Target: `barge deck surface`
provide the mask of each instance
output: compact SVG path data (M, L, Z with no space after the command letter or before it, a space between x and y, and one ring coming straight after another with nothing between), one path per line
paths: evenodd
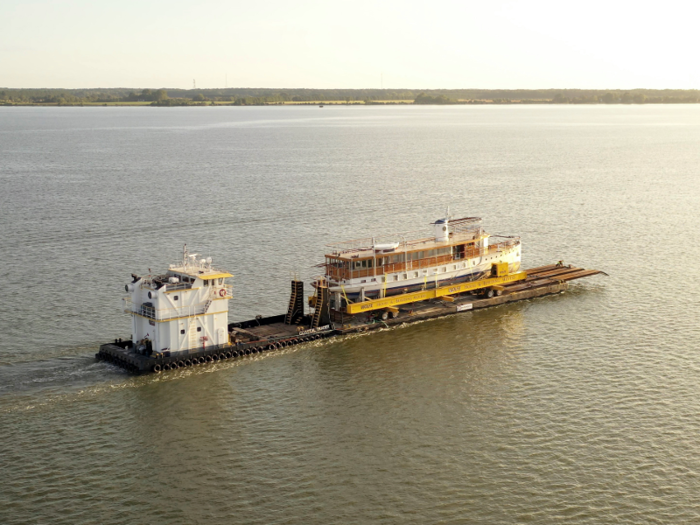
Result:
M372 330L451 315L462 312L559 293L568 289L569 281L606 273L599 270L589 270L568 265L552 264L525 270L528 278L499 286L501 295L489 298L469 293L399 306L397 317L381 318L381 310L353 315L334 312L334 323L317 328L310 328L311 316L304 316L297 325L284 324L284 315L255 319L239 323L232 323L228 326L236 336L237 343L193 349L173 355L167 353L147 356L138 354L130 347L131 341L103 344L96 355L97 359L108 361L134 373L146 373L181 368L241 357L294 345L321 338Z

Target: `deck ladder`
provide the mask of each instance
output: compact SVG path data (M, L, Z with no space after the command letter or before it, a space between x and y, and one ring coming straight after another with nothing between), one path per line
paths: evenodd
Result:
M318 282L316 288L316 295L314 307L315 308L311 323L311 328L319 328L322 319L328 320L328 313L324 314L324 310L327 311L328 307L328 287Z
M290 325L298 322L304 316L304 304L303 281L293 280L291 283L291 294L287 313L285 317L285 324Z

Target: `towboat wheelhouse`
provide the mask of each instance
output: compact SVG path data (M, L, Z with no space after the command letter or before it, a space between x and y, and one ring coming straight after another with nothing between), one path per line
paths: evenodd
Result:
M487 276L495 263L508 263L508 272L516 272L520 269L521 253L520 237L491 236L483 230L480 217L467 217L458 219L443 218L433 222L433 235L426 237L417 232L398 234L382 239L375 238L361 239L330 245L332 251L325 255L325 275L314 283L328 287L332 309L338 309L347 303L405 293L479 279Z
M228 322L228 304L232 296L232 287L225 282L232 274L213 267L211 258L197 259L197 254L189 254L185 245L182 260L179 264L171 264L166 273L140 277L132 273L132 282L124 286L128 296L123 298L124 311L132 315L132 340L136 350L147 355L164 352L175 354L196 349L205 349L214 345L224 345L229 343Z

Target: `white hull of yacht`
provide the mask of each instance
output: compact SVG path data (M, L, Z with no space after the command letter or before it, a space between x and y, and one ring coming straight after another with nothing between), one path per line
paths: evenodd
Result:
M329 281L329 292L334 293L339 293L352 300L387 296L427 289L480 279L484 277L491 272L492 265L501 262L508 262L510 273L519 271L521 258L520 251L520 243L506 249L499 253L451 262L428 268L409 268L405 271L372 277L365 277L337 282Z

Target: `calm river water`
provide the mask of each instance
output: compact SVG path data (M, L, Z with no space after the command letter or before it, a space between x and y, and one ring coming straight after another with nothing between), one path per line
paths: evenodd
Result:
M700 258L698 212L700 201L700 106L635 106L132 108L0 108L0 243L5 301L0 318L0 524L193 524L660 523L700 522L700 283L692 269ZM361 336L309 344L255 358L151 376L133 377L93 358L99 343L130 335L129 318L119 310L123 287L131 272L160 271L179 258L183 243L235 274L231 321L285 311L291 274L313 278L328 242L428 227L449 205L454 215L482 215L488 232L522 235L525 268L562 260L609 273L577 282L568 293Z

